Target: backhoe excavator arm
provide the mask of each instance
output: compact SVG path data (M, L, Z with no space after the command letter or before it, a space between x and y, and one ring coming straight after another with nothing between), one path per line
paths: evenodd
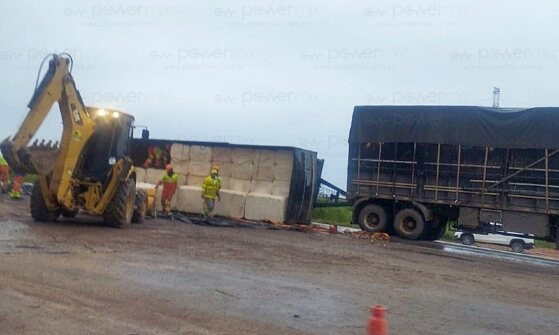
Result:
M43 186L48 178L48 190L42 190L46 198L63 205L69 209L75 207L73 195L70 195L73 172L79 160L84 146L95 130L95 123L90 116L77 90L69 69L70 59L64 56L53 55L47 72L36 89L28 105L29 111L14 137L4 140L0 146L1 151L12 169L18 173L38 173L43 180ZM58 102L63 123L63 131L56 160L53 166L49 166L48 173L38 168L38 162L34 162L32 152L27 146L45 119L55 102Z

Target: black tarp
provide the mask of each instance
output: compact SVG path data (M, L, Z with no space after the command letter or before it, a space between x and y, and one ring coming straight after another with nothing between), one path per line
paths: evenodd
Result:
M355 106L349 138L349 143L404 142L433 143L460 145L485 146L514 149L543 148L553 149L559 147L559 107L515 108L497 108L470 106Z

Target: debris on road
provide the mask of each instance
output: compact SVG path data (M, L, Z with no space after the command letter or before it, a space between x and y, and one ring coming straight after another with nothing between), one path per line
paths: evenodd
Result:
M347 231L342 234L347 235L348 235L354 238L368 240L372 242L387 242L391 239L390 238L389 234L385 233L372 233L364 231L352 232L347 232Z

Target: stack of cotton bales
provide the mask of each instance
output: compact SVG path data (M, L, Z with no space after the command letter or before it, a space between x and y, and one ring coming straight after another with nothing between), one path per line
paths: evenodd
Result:
M217 202L215 210L216 214L220 216L235 218L243 218L245 205L246 195L247 192L243 190L243 185L246 181L237 182L237 178L232 184L232 176L234 164L233 160L244 163L248 163L253 154L243 151L240 152L242 157L238 157L240 151L227 147L214 147L212 154L212 166L219 166L219 174L222 181L222 188L220 192L221 197L221 201ZM244 174L235 168L235 176L244 176ZM235 188L231 187L235 184Z
M266 220L276 222L283 222L285 219L285 214L287 202L287 198L289 194L291 176L293 164L293 154L289 151L267 150L256 150L256 156L258 159L256 166L256 172L253 180L251 184L251 192L246 196L245 207L245 218L251 220Z
M179 178L178 183L179 186L187 183L188 170L189 162L189 158L190 146L177 143L172 143L170 150L171 164L173 167L174 172L178 174Z
M290 191L294 154L291 150L259 149L243 147L188 145L173 143L170 150L171 163L179 176L179 187L172 203L173 209L189 213L198 213L202 212L201 186L212 166L218 166L220 176L222 180L221 201L216 202L215 213L220 216L235 218L245 218L251 220L261 220L277 222L284 222L288 196ZM137 168L137 180L139 184L138 188L154 188L165 172L161 169L147 169ZM161 187L156 196L157 209L161 210L160 201Z
M145 169L142 167L136 167L136 182L139 183L146 183L147 173L146 169Z
M186 169L186 174L187 178L186 182L186 186L181 186L178 191L176 196L177 200L176 208L181 211L191 213L200 213L202 210L201 187L203 180L208 174L211 166L212 154L212 147L196 145L191 145L187 156L183 150L183 162L184 161L188 161ZM184 159L186 156L189 159Z

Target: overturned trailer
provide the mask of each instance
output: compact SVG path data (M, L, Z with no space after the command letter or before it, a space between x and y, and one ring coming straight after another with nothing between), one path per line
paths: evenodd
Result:
M349 139L348 196L354 207L354 220L364 229L370 231L394 230L401 237L409 239L437 239L443 235L448 219L455 220L460 229L510 234L529 235L556 242L558 238L559 196L559 108L508 109L464 106L355 106Z
M178 174L178 189L172 203L172 209L188 213L202 213L201 187L204 177L208 175L211 166L218 165L222 181L221 200L216 205L216 215L233 218L293 224L310 222L311 211L317 195L322 165L315 152L293 147L277 146L243 145L224 143L152 139L133 139L131 150L131 156L137 169L137 182L139 188L153 189L164 173L164 168L167 163L171 163ZM161 188L156 195L156 207L161 210L160 202Z

